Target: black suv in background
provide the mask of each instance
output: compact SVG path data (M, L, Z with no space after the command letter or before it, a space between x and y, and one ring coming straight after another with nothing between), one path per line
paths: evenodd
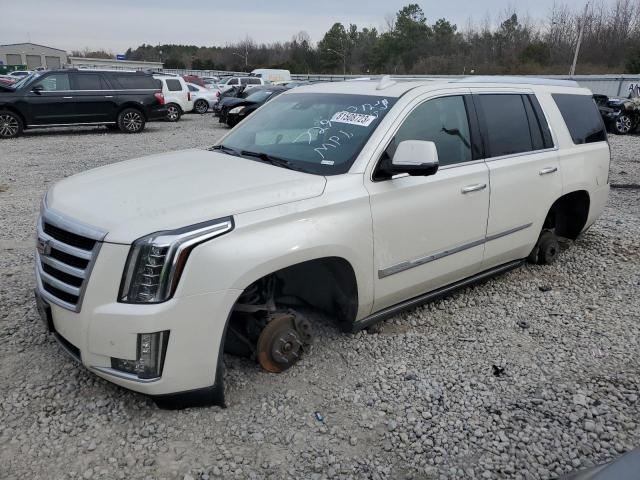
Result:
M165 119L166 109L160 83L150 74L142 72L129 72L66 69L41 72L36 72L10 86L0 86L0 138L10 138L19 136L24 129L57 126L102 125L128 133L137 133L142 131L147 121Z

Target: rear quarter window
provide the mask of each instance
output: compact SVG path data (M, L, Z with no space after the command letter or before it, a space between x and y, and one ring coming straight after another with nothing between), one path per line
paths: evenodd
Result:
M574 94L552 94L552 97L558 107L570 133L574 144L582 144L606 141L606 131L599 111L592 97L591 96Z
M160 88L159 82L150 75L127 75L117 74L112 77L119 86L123 89L151 89L155 90Z
M167 79L166 82L167 87L169 91L182 91L182 85L180 81L179 80L171 79Z

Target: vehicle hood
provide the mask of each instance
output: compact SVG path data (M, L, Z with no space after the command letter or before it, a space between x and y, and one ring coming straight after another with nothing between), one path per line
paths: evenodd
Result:
M233 107L243 102L244 100L243 98L231 97L225 97L221 100L220 101L222 106L227 107Z
M192 149L150 156L97 168L60 181L49 190L46 199L47 207L69 217L108 232L105 241L115 243L129 244L136 239L157 231L174 229L222 217L294 202L322 195L326 182L325 177L290 170L257 161L205 150Z

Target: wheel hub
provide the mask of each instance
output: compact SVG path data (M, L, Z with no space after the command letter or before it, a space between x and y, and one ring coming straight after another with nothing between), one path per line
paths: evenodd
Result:
M293 366L301 357L305 346L311 343L312 339L311 326L308 320L296 313L291 312L283 313L273 313L270 320L262 331L258 339L256 352L259 364L266 370L273 373L279 373Z

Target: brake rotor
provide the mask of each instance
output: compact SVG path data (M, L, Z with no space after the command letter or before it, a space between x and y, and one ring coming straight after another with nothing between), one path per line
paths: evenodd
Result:
M290 312L273 314L272 318L262 331L257 341L257 357L260 364L266 371L274 373L283 372L295 364L301 357L305 345L310 343L312 338L311 326L307 320Z

